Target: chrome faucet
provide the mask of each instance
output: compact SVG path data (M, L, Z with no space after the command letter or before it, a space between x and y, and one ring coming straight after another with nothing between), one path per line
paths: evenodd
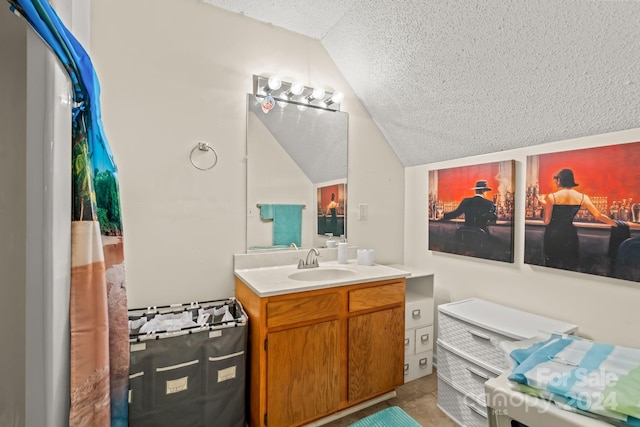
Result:
M300 258L298 265L298 269L302 269L319 267L317 257L319 257L319 252L317 248L312 248L308 251L305 262Z

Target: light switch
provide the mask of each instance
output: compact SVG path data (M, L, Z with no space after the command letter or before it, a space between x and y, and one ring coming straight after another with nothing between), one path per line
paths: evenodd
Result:
M359 220L364 221L364 220L368 220L368 205L366 204L359 204Z

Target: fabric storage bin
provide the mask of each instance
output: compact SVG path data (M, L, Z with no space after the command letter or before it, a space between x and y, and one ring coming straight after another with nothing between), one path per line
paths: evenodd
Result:
M129 422L132 427L196 426L245 427L245 386L246 374L247 316L239 302L232 298L226 300L129 310L130 339Z
M144 388L145 384L144 371L130 373L129 378L129 392L128 396L129 412L131 414L141 413L144 410L143 401L145 395Z
M209 332L209 338L204 346L206 383L204 391L207 401L205 408L205 420L217 420L216 425L222 425L232 427L245 427L245 392L246 370L246 333L245 328L230 327L217 329ZM237 410L242 407L242 411Z
M136 361L130 366L142 366L144 374L142 405L142 410L136 413L136 409L140 406L130 406L130 426L160 426L164 425L185 426L193 426L204 425L203 417L198 407L202 392L203 375L202 370L202 349L203 341L207 336L203 333L194 333L143 342L144 348L132 352L130 357Z

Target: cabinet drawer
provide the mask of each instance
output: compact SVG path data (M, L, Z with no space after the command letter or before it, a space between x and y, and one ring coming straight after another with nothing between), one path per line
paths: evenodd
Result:
M404 375L404 381L405 383L430 374L433 372L433 351L426 352L405 356Z
M433 325L433 299L429 298L411 301L406 303L405 318L405 328L412 328L429 325Z
M488 365L498 372L502 372L509 368L504 352L499 346L500 341L514 341L514 339L474 325L448 315L439 311L439 332L438 339L442 341L449 346L479 361Z
M488 423L486 407L483 406L469 397L457 390L444 380L438 374L438 407L456 422L460 425L468 427L486 427Z
M363 288L349 291L349 312L370 309L395 304L403 304L405 296L405 281L388 284Z
M415 353L415 330L413 329L408 329L410 330L405 330L405 339L404 343L405 349L405 356L407 355L411 355Z
M497 377L497 374L491 372L459 356L443 347L439 343L437 347L438 361L438 375L445 379L450 383L460 389L465 391L466 394L474 396L479 401L485 402L485 395L484 384L487 380Z
M410 355L427 351L433 350L432 342L433 332L433 325L420 328L414 328L405 330L405 355Z
M340 311L340 296L338 292L321 294L290 299L267 302L267 327L274 327L293 324L305 321L317 320L325 318L338 316Z
M431 350L433 349L433 326L424 326L426 327L416 328L415 331L415 352L418 353Z

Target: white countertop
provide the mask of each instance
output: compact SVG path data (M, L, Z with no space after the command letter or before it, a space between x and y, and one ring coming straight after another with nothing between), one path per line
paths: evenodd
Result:
M405 277L410 276L409 272L388 266L376 264L369 266L358 265L354 258L346 264L340 264L336 261L321 262L318 268L298 269L296 265L289 265L266 267L239 269L234 270L235 276L241 280L259 296L264 297L340 286L352 284ZM332 269L348 270L354 272L349 277L329 280L296 280L289 278L289 275L299 272L317 270Z

